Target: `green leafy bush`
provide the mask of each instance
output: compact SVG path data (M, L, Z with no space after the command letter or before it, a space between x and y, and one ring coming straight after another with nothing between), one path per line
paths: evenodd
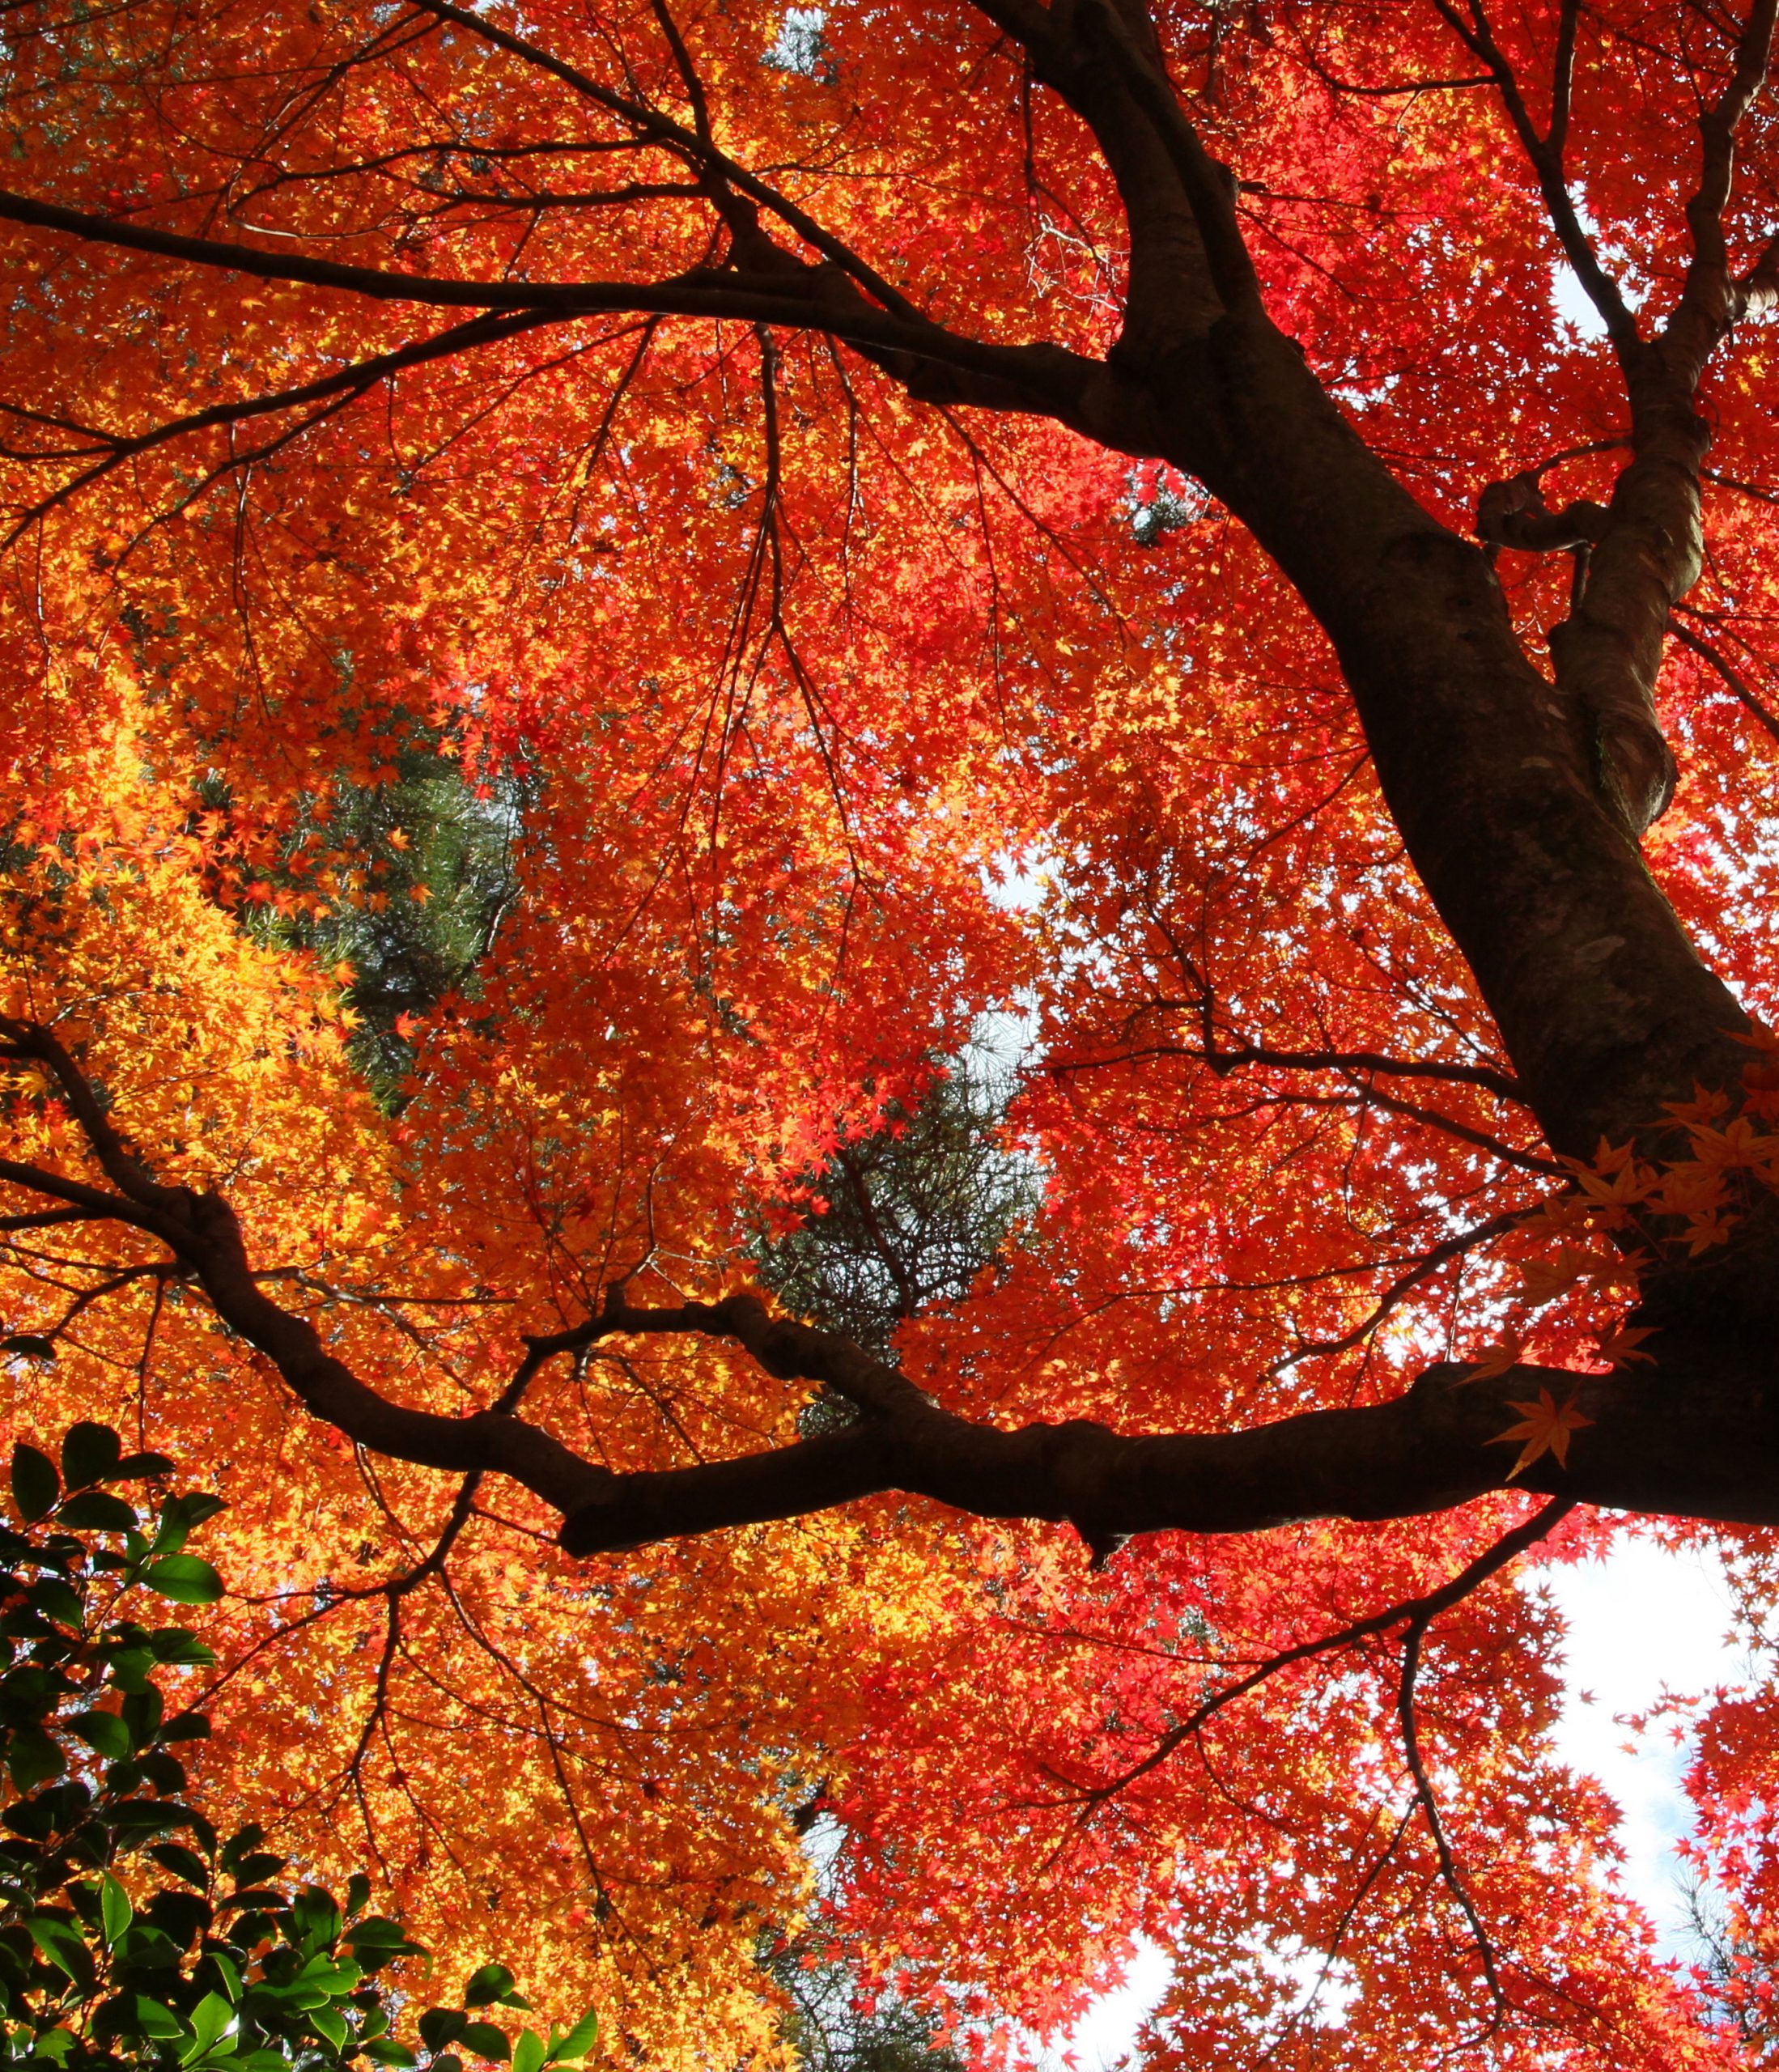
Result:
M510 2033L489 2012L528 2007L504 1966L486 1964L468 1981L460 2004L418 2011L409 2043L395 2032L409 2012L403 1993L381 1974L397 1959L425 1955L393 1919L368 1911L372 1881L355 1873L341 1898L315 1884L294 1884L259 1827L242 1827L225 1841L186 1796L187 1775L176 1749L210 1735L203 1713L169 1709L158 1676L214 1662L213 1652L186 1626L150 1624L156 1600L201 1606L220 1596L223 1582L210 1563L183 1551L189 1534L223 1506L214 1495L165 1492L174 1463L159 1454L129 1454L110 1428L83 1422L62 1439L60 1464L24 1443L13 1453L11 1510L0 1522L0 2053L6 2061L74 2071L126 2065L197 2072L316 2072L353 2061L427 2072L461 2072L462 2053L529 2072L585 2058L597 2036L592 2014L567 2034Z

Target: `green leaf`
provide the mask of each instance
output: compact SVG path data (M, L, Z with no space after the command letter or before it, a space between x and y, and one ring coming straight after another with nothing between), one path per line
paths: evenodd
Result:
M309 2025L338 2051L344 2050L348 2033L344 2019L335 2008L324 2006L308 2010Z
M371 1879L361 1871L352 1873L349 1879L344 1903L344 1910L348 1917L358 1914L368 1901L372 1889Z
M283 1856L267 1852L257 1852L238 1857L231 1866L228 1853L225 1852L223 1864L232 1870L238 1887L258 1883L277 1874L284 1869L288 1860Z
M0 1352L46 1363L54 1361L57 1357L53 1342L47 1337L29 1333L15 1333L0 1337Z
M122 1456L121 1441L117 1431L108 1426L83 1420L69 1428L62 1441L61 1450L63 1477L69 1489L76 1490L111 1478Z
M543 2039L535 2032L528 2028L521 2032L513 2048L512 2060L513 2072L541 2072L546 2057L546 2048Z
M181 2055L181 2064L187 2065L213 2050L228 2033L236 2019L234 2010L227 2001L213 1992L205 1993L189 2016L194 2041Z
M489 2023L478 2022L467 2024L460 2040L478 2057L495 2062L505 2063L510 2056L510 2042L503 2032Z
M312 1886L304 1887L291 1904L293 1922L299 1936L312 1948L322 1943L331 1943L340 1936L342 1925L341 1912L332 1896L321 1887ZM304 1966L305 1974L311 1967Z
M416 1947L408 1942L405 1931L397 1922L386 1917L367 1916L352 1925L346 1938L356 1948L383 1947L410 1950Z
M164 1506L151 1550L155 1554L172 1555L181 1548L193 1530L227 1507L222 1499L209 1492L194 1491L171 1499Z
M38 1578L25 1593L28 1602L36 1609L59 1623L78 1629L83 1624L85 1608L81 1594L70 1582L60 1577L47 1576Z
M36 2036L32 2041L32 2054L49 2058L52 2062L60 2065L66 2060L75 2041L74 2036L66 2027L59 2027Z
M387 2037L364 2040L360 2045L361 2053L374 2063L401 2069L402 2072L418 2065L417 2055L411 2049Z
M132 1798L115 1802L110 1808L110 1819L118 1829L129 1831L133 1836L146 1839L148 1833L163 1833L178 1827L194 1825L195 1817L189 1809L172 1800Z
M240 1974L232 1961L219 1951L212 1950L208 1954L208 1959L222 1981L225 1995L231 2003L238 2002L241 1997L243 1986Z
M207 1887L209 1879L208 1867L195 1851L182 1844L170 1842L155 1845L148 1852L153 1858L178 1877L201 1889Z
M160 1726L157 1738L163 1743L189 1742L211 1739L211 1726L208 1715L202 1712L185 1711L173 1716Z
M181 1603L201 1605L215 1602L223 1594L223 1582L215 1568L199 1557L178 1553L151 1562L143 1572L142 1582L161 1596Z
M51 1737L38 1727L28 1726L15 1730L11 1738L6 1766L15 1785L21 1793L29 1793L62 1773L66 1766L64 1753Z
M358 1988L363 1978L363 1968L350 1959L335 1959L321 1951L308 1958L291 1983L291 1989L299 1996L299 2005L313 2006L346 1997Z
M82 1991L91 1991L96 1984L96 1972L91 1954L81 1934L70 1924L53 1916L33 1915L25 1924L33 1942L45 1959L66 1974Z
M572 2064L584 2059L595 2045L599 2033L599 2021L597 2010L589 2010L564 2036L553 2040L548 2061L552 2064Z
M155 1629L147 1636L147 1645L158 1662L170 1666L213 1667L218 1660L213 1650L198 1640L189 1629L173 1627Z
M235 1871L248 1853L258 1849L265 1838L265 1829L257 1824L249 1824L237 1830L223 1847L220 1861L225 1870Z
M491 1962L479 1968L466 1983L463 1998L465 2007L472 2009L487 2006L503 2001L513 1992L515 1982L512 1972L503 1965Z
M109 1654L108 1661L111 1680L116 1688L125 1692L142 1692L151 1688L151 1678L155 1665L154 1657L143 1647L122 1648Z
M128 1756L133 1747L132 1737L123 1719L115 1714L100 1711L88 1711L74 1716L66 1722L67 1730L90 1745L108 1760L117 1761Z
M119 1881L108 1870L100 1875L100 1904L103 1929L107 1942L113 1945L119 1942L130 1926L134 1912L131 1901Z
M344 1942L367 1972L373 1972L402 1955L423 1954L422 1947L407 1938L397 1924L380 1917L370 1917L348 1929Z
M125 1696L121 1708L121 1715L131 1735L133 1745L138 1747L149 1747L155 1741L164 1710L163 1696L158 1688L151 1684L146 1689Z
M176 1464L169 1457L158 1452L146 1451L131 1454L120 1460L111 1471L111 1480L133 1480L160 1476L173 1472Z
M113 1493L90 1488L71 1497L63 1506L60 1520L72 1529L122 1533L134 1529L138 1516L129 1504Z
M53 1463L40 1450L22 1441L15 1446L11 1475L12 1492L19 1518L26 1523L33 1522L48 1515L56 1506L61 1494L60 1481Z
M114 1955L125 1965L151 1969L173 1968L178 1964L185 1944L151 1921L138 1917L125 1934ZM184 1900L189 1904L189 1896L177 1895L175 1900Z
M420 2016L418 2027L421 2039L429 2050L436 2053L457 2040L464 2032L469 2023L469 2016L461 2010L435 2006L429 2008Z
M172 2040L184 2037L184 2026L172 2010L157 2001L143 1995L138 1995L134 1998L133 2010L136 2024L142 2035L155 2040Z

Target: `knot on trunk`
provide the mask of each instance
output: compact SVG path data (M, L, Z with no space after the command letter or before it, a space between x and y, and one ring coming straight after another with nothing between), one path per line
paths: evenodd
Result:
M1639 836L1666 812L1673 798L1677 777L1675 760L1659 728L1641 700L1595 698L1588 700L1588 716L1591 720L1594 787L1605 804L1634 839Z
M1574 551L1587 549L1600 539L1608 516L1606 506L1590 499L1577 499L1554 511L1542 493L1540 471L1531 470L1488 485L1480 494L1476 512L1476 533L1492 558L1504 547L1536 553Z

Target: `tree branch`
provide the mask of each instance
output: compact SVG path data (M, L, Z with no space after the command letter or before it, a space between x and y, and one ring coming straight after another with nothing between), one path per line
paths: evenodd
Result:
M426 339L364 359L316 380L171 418L141 434L109 433L94 427L81 427L91 443L83 452L18 453L19 459L48 461L97 456L96 461L27 512L27 522L42 516L129 460L184 436L305 406L332 397L359 396L398 372L567 320L557 315L520 311L505 316L478 316Z
M28 1166L0 1161L0 1179L146 1229L165 1242L223 1322L267 1357L304 1406L375 1453L464 1475L505 1473L564 1514L563 1544L580 1555L814 1511L873 1493L900 1489L984 1516L1072 1522L1102 1562L1131 1535L1161 1530L1249 1532L1318 1516L1375 1519L1446 1509L1514 1480L1498 1446L1519 1395L1535 1387L1562 1391L1589 1420L1565 1467L1545 1457L1530 1464L1521 1486L1599 1504L1751 1523L1779 1522L1779 1487L1764 1444L1766 1367L1758 1349L1665 1335L1660 1368L1601 1378L1523 1365L1484 1381L1454 1362L1429 1367L1404 1396L1365 1408L1310 1412L1241 1432L1124 1437L1089 1420L1004 1432L943 1410L898 1370L841 1337L773 1317L754 1295L651 1310L628 1305L621 1279L596 1317L529 1342L525 1359L495 1406L461 1418L409 1409L377 1393L325 1349L312 1323L270 1299L249 1262L237 1217L221 1196L162 1186L118 1135L83 1072L48 1030L13 1021L2 1025L12 1052L48 1062L118 1197ZM732 1338L775 1378L816 1382L854 1403L864 1420L847 1431L728 1462L620 1475L594 1464L515 1413L527 1384L546 1361L614 1335Z
M1641 339L1635 316L1618 285L1601 264L1567 186L1562 155L1568 131L1568 99L1565 84L1554 108L1552 131L1540 137L1513 67L1497 44L1479 0L1469 0L1466 9L1453 0L1433 0L1437 12L1471 52L1489 69L1511 125L1531 166L1557 240L1571 267L1600 317L1622 362L1628 363L1641 349ZM1573 57L1573 29L1568 41Z
M701 268L658 282L480 281L398 273L158 230L0 190L0 219L262 279L326 288L382 301L526 313L535 323L614 312L719 318L823 333L864 352L923 393L915 366L942 367L962 381L944 399L1057 416L1069 423L1079 420L1082 389L1098 363L1049 342L1003 346L963 338L915 312L902 315L876 308L850 287L839 270L790 262L790 272L754 273Z
M1671 633L1681 644L1700 656L1719 676L1736 698L1770 736L1779 741L1779 717L1753 690L1738 669L1713 646L1677 618L1671 626Z
M1418 1598L1399 1603L1335 1631L1278 1652L1233 1684L1204 1699L1187 1717L1171 1728L1140 1762L1080 1794L1084 1802L1098 1803L1110 1798L1161 1766L1178 1747L1199 1733L1212 1717L1287 1667L1328 1653L1344 1650L1406 1622L1418 1641L1434 1618L1458 1603L1551 1532L1576 1507L1571 1499L1556 1498L1543 1506L1529 1519L1509 1531L1443 1586Z
M1154 1045L1104 1058L1046 1062L1044 1072L1058 1074L1096 1069L1153 1056L1181 1056L1204 1063L1220 1074L1250 1065L1290 1071L1369 1072L1474 1085L1523 1106L1526 1097L1516 1078L1495 1067L1444 1061L1405 1059L1367 1051L1293 1051L1246 1043L1212 1049L1178 1045Z
M924 321L916 307L847 245L789 199L716 146L702 117L691 130L641 101L616 92L575 66L475 11L452 4L452 0L413 0L413 5L548 74L691 164L698 164L772 214L872 295L886 310L915 322ZM657 6L656 12L695 109L699 108L702 94L682 42L664 9Z

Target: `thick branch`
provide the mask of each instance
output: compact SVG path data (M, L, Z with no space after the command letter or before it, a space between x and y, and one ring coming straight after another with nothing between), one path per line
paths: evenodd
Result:
M564 1524L563 1545L579 1555L804 1514L883 1491L921 1495L977 1515L1072 1522L1102 1558L1131 1535L1154 1531L1254 1531L1316 1517L1382 1519L1446 1509L1513 1483L1510 1452L1499 1442L1518 1402L1544 1388L1594 1420L1574 1439L1566 1468L1547 1456L1531 1465L1518 1486L1599 1505L1755 1523L1779 1521L1764 1379L1745 1354L1714 1346L1668 1359L1658 1380L1522 1366L1484 1381L1452 1362L1430 1368L1406 1395L1378 1406L1312 1412L1239 1433L1123 1437L1086 1420L1003 1433L923 1403L847 1431L728 1463L618 1476ZM778 1326L779 1371L833 1385L857 1352L823 1333ZM1684 1422L1674 1407L1685 1391Z
M1665 1332L1659 1370L1598 1378L1525 1365L1484 1381L1450 1362L1428 1369L1405 1396L1374 1407L1311 1412L1240 1433L1124 1437L1088 1420L1005 1433L944 1411L898 1372L841 1337L773 1317L752 1295L654 1310L630 1306L620 1284L597 1317L536 1340L496 1405L465 1418L410 1409L383 1397L326 1350L312 1324L272 1301L250 1264L235 1212L219 1196L162 1186L121 1139L81 1069L47 1030L7 1024L11 1053L49 1062L118 1196L28 1166L0 1163L0 1179L151 1231L165 1242L227 1324L267 1357L304 1407L374 1452L461 1474L505 1473L564 1514L563 1544L580 1554L809 1512L884 1490L922 1495L980 1515L1072 1521L1102 1560L1132 1535L1161 1529L1247 1532L1318 1516L1384 1518L1445 1509L1513 1480L1501 1441L1516 1400L1536 1388L1574 1403L1586 1420L1565 1467L1546 1457L1532 1463L1522 1485L1577 1501L1758 1524L1779 1522L1779 1484L1770 1457L1778 1435L1763 1349L1692 1342ZM732 1338L775 1378L822 1383L855 1404L863 1418L852 1429L737 1461L614 1475L516 1414L526 1384L546 1361L614 1335Z
M1731 189L1736 131L1768 73L1779 0L1755 0L1738 40L1730 79L1700 118L1702 155L1698 183L1685 210L1693 248L1680 296L1652 346L1631 350L1618 340L1631 408L1633 462L1617 481L1583 587L1569 620L1551 635L1559 681L1590 723L1608 799L1633 835L1666 809L1675 783L1675 765L1656 719L1655 687L1673 608L1697 580L1704 556L1700 482L1709 432L1696 407L1696 389L1711 354L1735 323L1767 294L1759 271L1747 284L1732 279L1723 221Z
M1723 218L1731 195L1737 130L1766 79L1772 55L1779 0L1754 0L1737 40L1731 74L1718 99L1703 111L1699 123L1702 154L1698 181L1685 210L1694 248L1679 303L1663 325L1658 346L1677 380L1691 387L1697 383L1709 355L1727 329L1746 313L1743 295L1731 275Z
M0 219L258 278L321 287L388 302L526 313L536 322L614 313L720 318L821 332L851 345L900 373L902 362L944 367L960 379L944 398L1079 419L1082 388L1098 371L1097 363L1051 343L1000 346L964 338L917 314L905 316L877 308L857 292L837 268L792 265L788 272L754 273L701 268L658 282L484 281L425 276L355 265L159 230L0 190Z
M1489 69L1508 117L1532 168L1556 236L1572 270L1603 321L1622 362L1637 354L1641 342L1636 318L1617 283L1602 265L1568 186L1563 160L1569 127L1569 70L1573 62L1574 26L1572 17L1561 24L1551 130L1541 137L1525 99L1518 75L1497 42L1479 0L1433 0L1437 12L1471 52Z

